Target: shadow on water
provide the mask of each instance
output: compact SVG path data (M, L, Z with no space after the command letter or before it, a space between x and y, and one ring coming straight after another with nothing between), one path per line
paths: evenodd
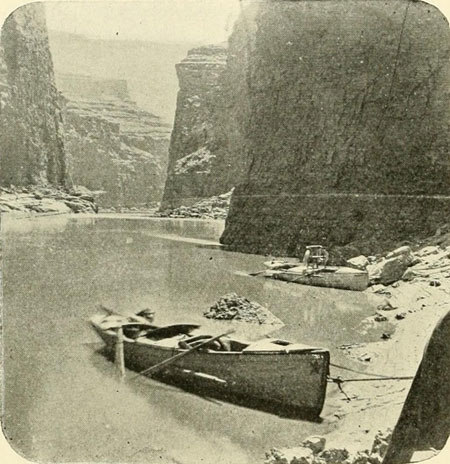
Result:
M167 369L159 373L154 374L151 378L145 375L128 382L128 386L134 391L140 394L144 394L148 393L148 389L157 389L161 390L174 389L178 389L179 391L199 397L218 406L223 402L230 403L248 409L252 409L275 415L281 418L312 422L318 424L322 423L322 419L316 415L302 409L283 404L232 393L224 386L215 381L197 377L195 375L183 373L181 370L171 369ZM91 360L95 367L104 371L104 360L109 361L113 368L114 356L105 346L94 350ZM131 366L127 366L127 370L133 377L140 371ZM111 373L112 376L117 375L116 371Z

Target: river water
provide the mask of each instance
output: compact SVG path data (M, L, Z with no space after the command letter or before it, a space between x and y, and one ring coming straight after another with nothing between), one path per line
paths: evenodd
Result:
M201 314L223 294L233 291L265 306L284 323L283 327L259 328L251 324L234 325L247 339L276 328L273 334L290 340L330 348L333 362L344 362L338 345L363 341L356 328L363 318L374 312L375 301L364 293L315 288L245 276L245 272L262 269L263 257L226 251L215 245L223 229L221 221L58 216L32 219L11 219L4 216L2 225L4 288L4 430L14 449L28 459L43 462L149 462L195 464L222 463L243 464L263 462L265 452L272 447L295 446L307 435L324 433L332 427L333 408L326 401L322 423L313 423L194 394L147 378L119 381L113 364L99 352L101 345L87 322L99 302L124 313L147 307L155 309L157 324L186 321L212 325L217 332L220 322L207 322ZM329 395L337 394L329 388Z

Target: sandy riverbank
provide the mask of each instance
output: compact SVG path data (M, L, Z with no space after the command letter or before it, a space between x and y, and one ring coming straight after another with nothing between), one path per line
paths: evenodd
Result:
M389 285L376 285L368 288L366 292L375 294L380 302L378 312L361 323L361 330L379 334L380 340L376 342L351 345L341 347L345 355L360 365L355 371L366 372L364 375L331 366L331 376L346 379L357 379L372 378L379 374L390 377L409 377L414 376L420 363L425 346L438 321L450 310L450 246L434 246L431 239L427 246L417 249L413 255L421 261L408 268L410 276L415 275L411 281L399 280ZM381 461L379 455L374 455L372 460L366 461L355 453L371 449L377 432L394 428L411 385L412 379L392 380L381 379L372 381L349 381L342 384L343 393L336 384L329 384L326 404L323 417L334 424L334 429L324 437L326 441L326 449L345 449L349 451L349 457L341 462L362 464L367 461L375 464ZM283 449L279 458L277 452L270 454L267 462L274 463L283 462L290 463L298 461L291 459L288 449L283 457ZM325 459L308 462L329 462ZM299 447L300 443L292 443L292 447Z

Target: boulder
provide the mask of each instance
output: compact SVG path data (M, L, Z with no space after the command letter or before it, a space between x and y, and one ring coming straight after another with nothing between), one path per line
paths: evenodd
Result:
M375 316L374 315L374 320L377 322L384 322L388 320L388 318L384 315L380 313L377 312Z
M440 251L440 247L436 246L427 246L421 249L416 252L416 255L420 257L423 257L435 254L438 254Z
M352 463L350 464L366 464L368 463L369 455L367 452L357 452L356 454L350 462Z
M409 268L407 269L406 269L402 276L402 280L405 281L411 281L420 276L417 272L410 268Z
M368 460L369 464L382 464L383 459L379 454L375 453L376 454L371 454L368 458Z
M414 263L415 259L414 255L410 252L393 256L393 257L384 259L377 263L367 267L369 274L369 280L371 284L380 283L384 285L388 285L401 279L407 268ZM408 247L401 247L406 248L411 249Z
M314 461L314 456L312 450L308 448L301 446L301 447L282 449L280 450L273 448L270 453L266 454L265 464L312 464Z
M411 248L408 246L402 246L390 252L386 255L386 259L390 259L394 257L402 255L406 255L411 256L411 261L415 260L414 259Z
M314 454L317 454L321 452L325 449L326 440L324 437L320 436L310 436L303 441L302 446L311 449Z
M398 308L396 307L398 306L394 306L390 303L391 302L387 300L386 299L384 303L377 306L377 309L385 311L390 311Z
M290 464L312 464L314 459L314 455L311 449L304 447L299 447L285 450L285 455L289 461Z
M369 265L369 261L367 257L363 255L361 255L347 260L347 264L352 267L363 270L365 270L368 265Z
M388 428L385 432L378 431L374 439L371 451L371 455L376 454L380 455L382 457L385 455L390 441L392 437L392 429Z
M343 448L331 448L325 450L320 453L319 457L327 464L341 464L349 458L349 453L347 449Z

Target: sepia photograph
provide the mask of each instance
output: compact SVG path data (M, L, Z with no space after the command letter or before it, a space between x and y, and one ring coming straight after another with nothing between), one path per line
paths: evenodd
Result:
M450 277L450 0L85 0L9 1L0 6L0 203L1 462L53 464L399 464L450 463Z

